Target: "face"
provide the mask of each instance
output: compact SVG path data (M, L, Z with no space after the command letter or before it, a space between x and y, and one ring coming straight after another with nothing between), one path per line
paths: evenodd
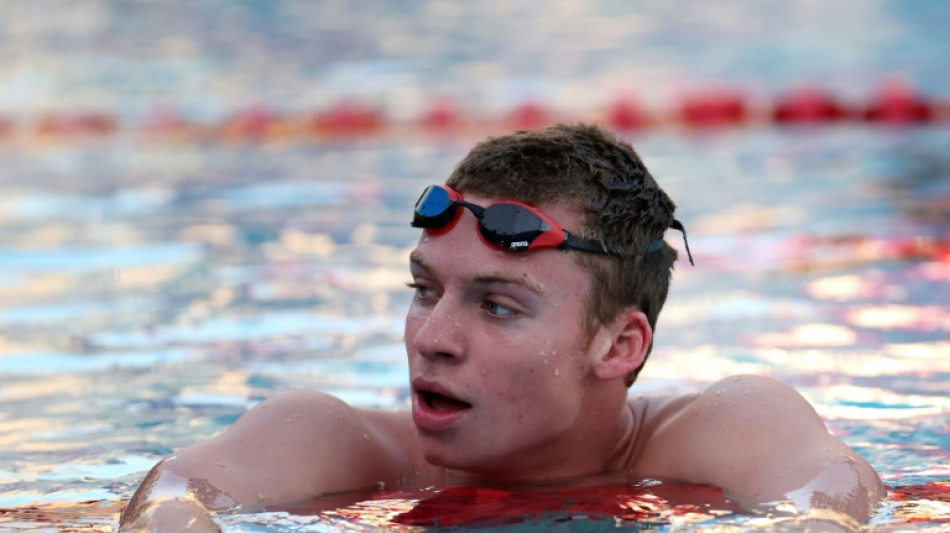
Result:
M486 246L477 235L477 220L467 209L452 230L439 235L423 234L410 260L415 296L407 316L405 334L413 395L413 416L427 461L437 465L501 478L558 478L583 448L597 409L592 410L593 361L603 345L596 334L592 343L584 328L585 299L589 284L587 273L568 252L552 249L518 253L500 251ZM572 232L578 229L578 216L562 206L538 206L543 212ZM486 207L493 201L473 195L466 200Z

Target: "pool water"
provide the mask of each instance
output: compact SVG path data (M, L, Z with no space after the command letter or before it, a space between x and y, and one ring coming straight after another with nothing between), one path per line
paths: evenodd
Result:
M352 11L321 18L314 40L282 25L306 3L243 4L212 32L213 11L164 13L168 21L182 22L181 35L163 37L145 21L155 13L114 2L93 2L45 19L24 1L4 8L28 23L5 26L3 36L40 65L0 79L0 95L23 125L72 87L76 108L107 106L124 126L108 136L58 139L0 135L0 385L0 529L16 531L112 531L122 508L148 469L166 454L224 430L252 406L280 389L303 388L328 391L355 405L389 409L409 406L401 324L409 301L407 257L419 233L408 225L410 207L424 186L441 180L484 131L371 136L324 142L295 138L267 142L145 136L147 110L171 99L191 121L214 121L244 104L288 102L290 108L325 102L351 88L395 114L389 94L410 102L448 92L493 112L530 93L548 96L568 117L587 116L576 104L581 89L605 99L612 85L640 76L650 90L727 77L766 94L815 75L846 95L869 94L868 85L900 64L924 90L950 87L943 61L950 46L942 33L948 9L902 7L890 2L843 3L819 16L806 4L764 14L755 2L737 2L738 16L764 17L746 28L702 10L684 19L653 1L643 13L628 13L621 3L595 2L584 8L557 7L550 21L573 20L580 34L621 15L631 33L622 46L596 41L577 52L561 34L534 29L518 54L493 48L491 36L472 31L470 49L447 31L410 43L404 36L462 16L429 8L422 17L378 5L364 27L341 32L332 26L364 19ZM942 530L950 521L950 124L894 125L846 122L796 127L761 124L713 129L654 128L625 133L678 206L697 266L679 261L669 301L659 320L655 351L631 394L688 393L730 374L751 373L773 376L797 388L815 407L832 432L868 459L891 490L868 530ZM391 520L420 503L453 495L383 491L359 495L334 510L226 514L217 518L226 531L418 530L425 527ZM593 511L530 515L502 525L507 528L592 530L654 528L677 530L782 527L781 518L686 508L670 497L650 500L654 521L608 520ZM167 56L131 49L122 57L106 45L162 37ZM537 14L493 6L480 21L500 24ZM299 69L278 69L239 45L243 38ZM416 71L384 54L389 45L432 67ZM790 14L813 25L772 36ZM277 76L272 91L249 82L241 74ZM640 503L670 483L627 494ZM491 89L474 90L468 68L477 70ZM636 45L649 48L651 60L628 57ZM344 59L327 58L334 46L351 46ZM717 44L694 55L700 36ZM326 83L306 93L314 78Z
M448 145L406 144L351 147L217 148L203 150L191 170L205 179L177 182L155 178L182 148L143 148L148 165L108 185L110 147L43 148L41 153L2 154L25 178L5 194L4 271L3 348L0 399L3 403L0 517L8 528L41 529L51 523L89 530L107 529L148 468L171 451L221 431L255 403L280 389L303 387L329 391L356 405L390 408L408 406L401 323L408 300L406 257L417 235L405 220L414 195L461 156L469 139ZM868 459L895 492L874 520L884 531L922 516L933 524L950 520L946 488L950 478L950 369L947 201L950 196L950 128L856 131L845 128L802 132L777 130L741 131L709 137L653 135L634 140L674 199L689 227L696 267L679 264L670 300L658 326L656 350L632 394L688 392L736 372L772 375L798 388L815 406L833 432ZM225 517L238 531L273 522L273 514ZM60 157L94 163L67 168L65 181L43 171ZM301 525L288 515L278 515L288 531ZM293 178L300 167L320 170ZM924 487L945 487L923 498ZM362 512L370 524L380 515ZM906 487L911 499L896 495Z

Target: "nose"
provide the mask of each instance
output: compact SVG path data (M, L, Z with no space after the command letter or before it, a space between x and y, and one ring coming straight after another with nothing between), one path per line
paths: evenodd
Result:
M407 319L406 333L408 342L411 348L410 355L414 353L428 360L443 360L458 363L464 359L464 338L463 321L457 309L453 309L451 302L444 297L439 302L430 307L410 309Z

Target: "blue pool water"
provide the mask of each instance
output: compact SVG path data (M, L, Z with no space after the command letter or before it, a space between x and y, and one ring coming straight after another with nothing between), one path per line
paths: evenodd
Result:
M393 409L408 405L401 323L408 300L406 258L419 233L408 226L408 208L425 185L441 180L483 131L465 131L437 138L419 132L316 143L304 139L235 143L216 138L157 139L140 135L152 107L172 103L190 120L212 122L244 106L263 103L300 111L352 92L377 103L392 116L409 116L427 96L449 94L490 115L532 94L575 118L634 80L650 104L663 109L682 88L727 82L766 97L803 81L820 81L844 97L867 98L883 76L909 76L921 91L946 98L949 10L938 3L840 2L829 8L794 2L739 2L727 13L706 6L689 15L652 1L635 11L618 1L541 12L531 7L442 8L427 3L405 10L374 3L371 12L310 7L306 2L245 3L165 10L96 1L49 18L26 2L10 2L0 32L18 66L0 74L0 109L22 126L56 105L110 110L120 119L120 131L105 137L43 140L20 134L0 138L0 394L0 530L109 531L146 470L166 454L223 430L258 401L281 389L305 388L329 391L356 405ZM848 122L794 128L763 124L708 130L660 128L625 133L678 205L679 218L687 224L696 266L680 263L657 332L656 350L631 394L686 393L736 372L771 375L797 388L814 404L832 432L866 457L893 491L868 528L873 531L940 529L950 521L950 127L947 122L909 127ZM306 517L284 513L231 514L219 518L227 531L316 531L378 527L410 500L375 496L342 513ZM704 516L666 526L668 530L757 526L759 517ZM501 45L482 25L522 32L523 40ZM552 518L538 528L567 527Z

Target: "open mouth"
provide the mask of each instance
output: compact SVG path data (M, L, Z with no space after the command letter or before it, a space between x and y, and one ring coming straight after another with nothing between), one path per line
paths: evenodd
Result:
M418 393L421 400L426 406L435 411L458 411L471 408L471 404L465 402L457 399L430 391L420 390Z

